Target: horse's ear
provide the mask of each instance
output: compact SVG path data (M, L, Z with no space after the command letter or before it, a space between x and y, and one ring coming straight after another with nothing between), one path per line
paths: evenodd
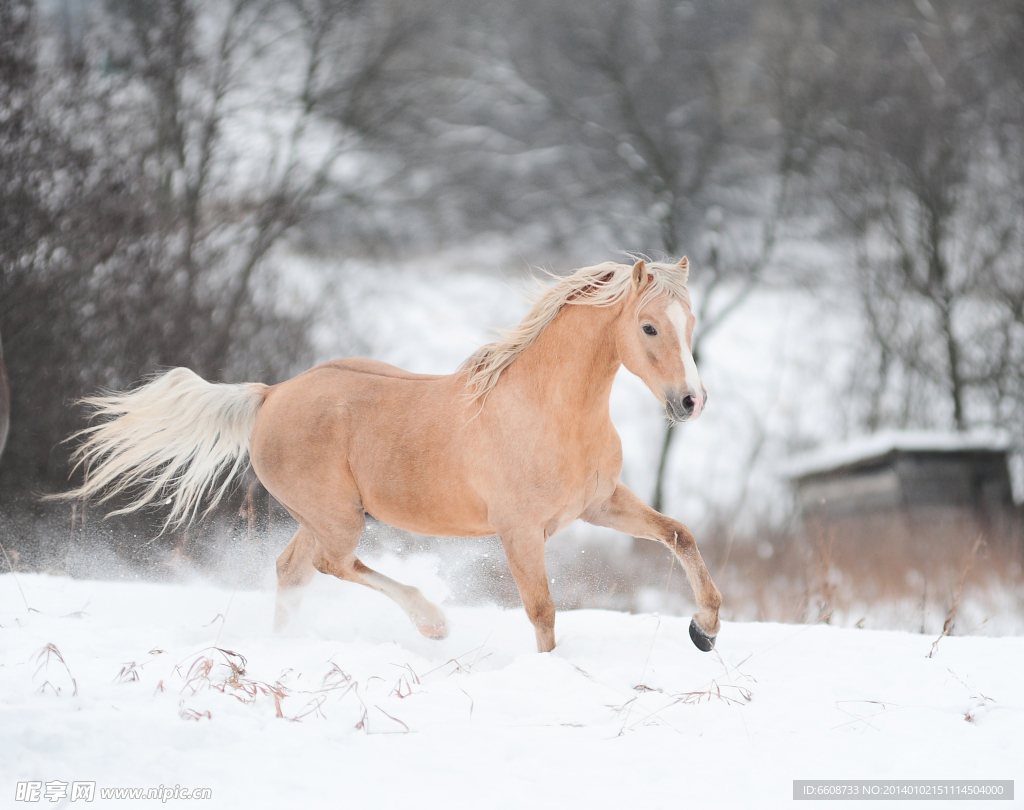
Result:
M677 268L684 271L688 271L689 267L688 259L685 255L677 262Z
M641 259L634 264L631 272L632 280L634 288L637 292L641 292L646 286L649 280L649 276L647 272L645 261Z

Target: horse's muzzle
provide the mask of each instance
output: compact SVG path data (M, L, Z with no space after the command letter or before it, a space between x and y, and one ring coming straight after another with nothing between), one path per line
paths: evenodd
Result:
M691 421L697 418L705 406L707 397L706 390L702 389L701 393L691 392L671 394L666 397L666 410L673 421L680 422Z

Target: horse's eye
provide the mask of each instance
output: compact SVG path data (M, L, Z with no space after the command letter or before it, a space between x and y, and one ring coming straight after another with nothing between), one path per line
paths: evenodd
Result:
M658 333L656 329L653 325L649 324L645 324L642 328L643 328L644 333L650 336L656 336Z

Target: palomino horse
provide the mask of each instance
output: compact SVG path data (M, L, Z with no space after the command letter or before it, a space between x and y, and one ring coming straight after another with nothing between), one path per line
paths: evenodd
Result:
M699 606L690 626L691 639L703 651L712 649L718 631L720 598L688 528L650 508L619 481L622 445L609 417L609 397L620 364L641 378L677 422L698 417L706 399L690 350L694 322L687 289L688 264L685 257L678 263L602 264L576 271L547 290L520 325L470 357L454 375L415 375L378 361L351 358L326 362L278 385L207 383L185 368L174 369L133 392L89 400L105 421L82 432L86 438L76 455L86 468L85 484L61 497L111 496L129 487L138 493L124 511L133 511L170 492L170 525L193 520L204 498L216 504L248 456L260 481L300 524L278 561L277 628L283 627L297 608L301 590L318 571L373 588L398 602L425 636L444 639L448 632L444 614L418 591L369 569L355 555L367 515L412 532L438 536L499 536L541 652L553 650L555 610L549 591L544 558L546 539L577 519L667 544L684 567Z

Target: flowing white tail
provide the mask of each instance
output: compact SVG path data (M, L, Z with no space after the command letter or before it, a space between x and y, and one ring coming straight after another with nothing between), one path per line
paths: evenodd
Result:
M268 387L261 383L211 384L185 368L175 368L132 392L87 398L83 403L94 408L94 417L107 417L107 421L82 430L74 436L85 440L72 457L76 466L85 466L85 481L79 488L52 497L63 499L89 499L101 495L100 504L127 490L139 490L129 504L110 514L121 514L140 510L167 490L172 508L164 527L179 526L194 519L204 498L209 498L207 512L217 505L247 460L251 433Z

